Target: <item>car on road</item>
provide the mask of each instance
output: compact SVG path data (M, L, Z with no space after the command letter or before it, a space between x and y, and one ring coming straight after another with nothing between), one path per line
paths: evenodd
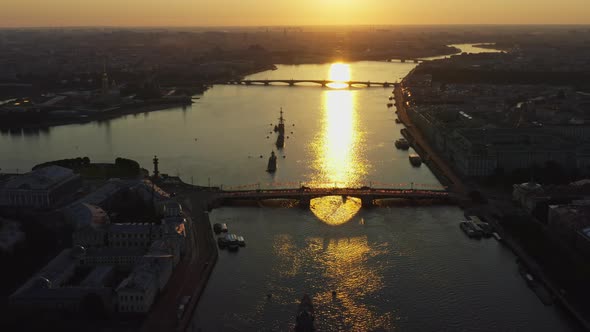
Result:
M177 311L177 317L179 320L183 317L186 307L190 301L191 300L191 296L183 296L180 301Z
M227 233L228 230L227 225L228 224L222 223L224 224L219 223L215 223L213 226L213 229L216 234L218 234L223 233L221 232Z

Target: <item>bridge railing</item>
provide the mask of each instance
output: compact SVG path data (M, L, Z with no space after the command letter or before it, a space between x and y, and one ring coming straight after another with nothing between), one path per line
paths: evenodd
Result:
M448 188L439 184L407 183L392 183L374 182L362 183L334 182L330 183L326 182L287 182L255 183L225 186L227 185L221 185L220 188L225 191L239 191L272 190L289 190L305 188L306 189L332 189L355 189L378 190L389 190L393 189L400 190L413 190L442 191L446 191Z
M318 80L310 79L244 79L242 80L233 80L225 82L220 82L217 84L243 84L247 85L260 84L267 85L275 83L279 83L291 86L292 85L300 84L307 85L315 85L326 86L332 84L345 84L350 86L355 85L364 85L368 87L375 86L389 87L395 84L391 82L374 82L369 80L365 81L359 80L336 80L322 79Z

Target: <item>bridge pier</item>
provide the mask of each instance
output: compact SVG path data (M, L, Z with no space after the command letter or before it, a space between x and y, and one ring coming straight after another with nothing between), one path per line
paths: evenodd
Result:
M388 82L384 82L383 87L386 87L384 88L390 87L390 84Z
M299 207L302 209L310 209L311 205L311 198L307 196L302 196L299 200Z
M370 208L375 207L374 200L374 196L370 195L364 195L362 196L361 197L361 204L362 208Z
M266 86L270 85L271 84L267 81L265 81L264 84Z
M246 86L247 85L251 85L252 83L249 81L245 81Z
M289 82L289 86L294 86L295 84L296 83L292 80L290 81Z

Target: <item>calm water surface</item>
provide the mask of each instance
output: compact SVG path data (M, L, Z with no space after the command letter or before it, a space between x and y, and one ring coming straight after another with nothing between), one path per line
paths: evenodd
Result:
M571 329L554 307L545 307L527 285L516 269L514 255L493 239L469 240L458 228L457 221L462 218L462 210L450 207L399 207L362 210L345 224L335 226L323 221L311 212L298 209L264 208L224 208L212 211L212 221L227 223L231 231L244 236L248 245L235 253L223 250L199 304L193 325L207 331L288 331L294 328L294 319L301 296L306 293L312 297L316 311L316 328L320 331L367 331L372 330L397 331L567 331ZM316 201L311 204L327 207L325 202ZM334 214L342 214L339 208L333 207ZM332 290L338 291L333 299Z
M408 186L411 181L424 185L439 186L437 180L426 167L416 168L408 167L407 153L393 148L393 141L400 136L401 125L395 125L395 112L386 106L392 89L377 87L367 88L337 89L308 86L289 87L285 86L217 86L210 90L192 106L129 116L103 122L53 127L44 131L6 131L0 133L0 166L6 172L29 170L36 163L75 156L88 156L94 161L111 161L120 156L136 159L145 167L151 169L151 159L158 154L161 172L182 176L185 181L203 185L246 186L298 186L301 182L334 186L366 184ZM291 77L316 79L392 81L407 74L415 65L409 64L378 62L359 62L353 64L280 66L279 70L261 73L251 77L268 78ZM268 157L275 148L276 134L272 133L273 125L277 123L281 106L285 113L287 127L285 148L279 154L278 172L273 176L265 172Z

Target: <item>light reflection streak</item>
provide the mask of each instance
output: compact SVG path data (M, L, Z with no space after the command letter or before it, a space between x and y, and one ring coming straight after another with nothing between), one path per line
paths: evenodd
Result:
M312 149L316 159L313 165L316 171L310 185L316 187L351 187L360 186L362 177L367 174L368 162L363 158L361 149L362 135L360 130L356 105L356 92L351 90L324 90L323 95L323 108L322 129L312 144ZM331 225L341 225L352 219L360 209L360 202L353 198L349 199L338 197L323 197L312 201L312 210L319 219ZM334 81L345 82L351 79L350 65L335 62L330 68L329 78ZM330 87L347 87L346 83L335 83Z

